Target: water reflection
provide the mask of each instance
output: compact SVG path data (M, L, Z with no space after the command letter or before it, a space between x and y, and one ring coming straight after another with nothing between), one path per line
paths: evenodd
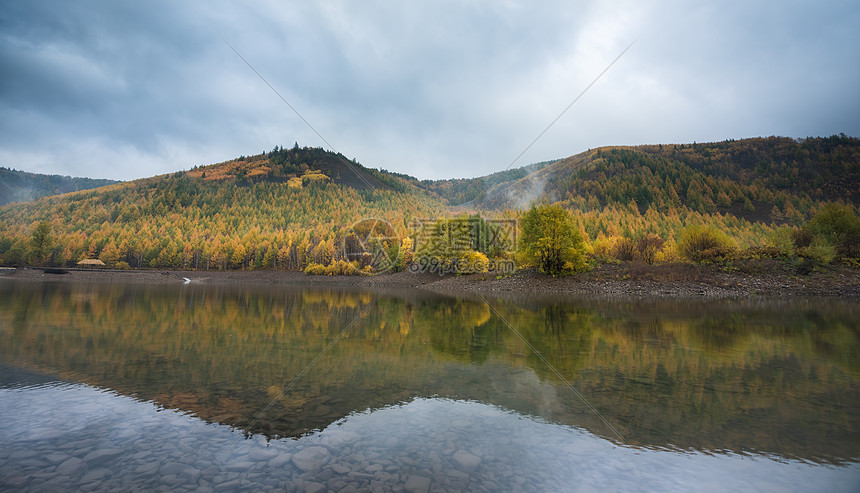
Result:
M115 490L224 491L539 491L852 491L860 478L860 466L821 467L799 461L744 457L734 454L711 455L695 452L684 454L620 447L583 429L550 423L482 403L435 398L422 398L372 411L353 413L318 432L296 439L266 440L259 436L247 441L229 427L208 424L175 411L159 411L155 405L78 383L43 384L0 390L0 445L0 489L39 491Z
M815 302L752 305L739 302L618 302L602 300L524 300L491 300L495 308L636 447L715 453L753 453L837 464L860 457L860 352L856 305L849 303ZM8 283L0 285L0 363L89 384L188 413L207 421L243 429L375 298L376 292L327 289L237 288L222 286L150 286ZM484 403L613 439L605 425L480 301L439 296L423 292L403 292L383 296L324 357L248 431L271 438L304 436L329 427L352 413L435 396Z

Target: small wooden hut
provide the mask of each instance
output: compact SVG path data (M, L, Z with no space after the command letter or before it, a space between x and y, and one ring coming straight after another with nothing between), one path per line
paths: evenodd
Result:
M106 264L102 261L98 259L83 259L76 264L79 266L89 268L97 268L104 267Z

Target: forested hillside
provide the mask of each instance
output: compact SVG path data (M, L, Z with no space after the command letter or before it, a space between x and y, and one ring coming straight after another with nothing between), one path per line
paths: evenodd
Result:
M341 154L337 154L318 148L299 147L297 143L290 149L277 146L270 152L247 157L243 156L226 162L192 169L187 175L208 182L228 180L235 180L237 184L245 186L262 182L287 183L294 188L301 188L302 184L329 182L359 190L371 190L380 189L404 191L411 189L407 184L406 174L401 178L392 173L367 168L354 160L349 160Z
M857 205L860 198L860 139L842 136L800 140L772 137L703 144L599 148L555 162L544 162L475 179L422 181L406 175L371 169L341 155L315 148L275 148L270 152L151 178L0 207L0 263L70 266L83 259L96 258L119 268L247 269L301 269L311 273L351 273L343 260L371 270L380 252L398 261L398 269L419 258L442 265L457 258L474 260L482 267L495 258L512 259L516 244L478 246L477 238L468 241L474 251L444 257L460 239L450 237L463 226L485 232L512 231L505 225L485 223L473 215L461 226L432 223L438 238L420 248L412 220L480 213L484 218L523 219L522 213L537 202L558 204L566 210L583 240L576 244L589 259L645 259L650 262L678 260L689 232L704 228L722 235L710 252L722 260L738 249L768 247L772 255L811 256L828 262L834 258L856 258L860 235ZM355 231L353 224L364 219L381 219L391 224L381 229L366 224ZM388 239L372 245L363 240L380 236ZM815 223L808 222L821 211L827 212Z
M75 178L67 176L37 174L0 167L0 206L13 202L24 202L40 197L96 188L118 182L113 180L85 178Z
M518 180L493 187L479 203L482 208L492 210L522 207L525 199L559 203L576 215L591 239L603 236L632 237L649 231L665 238L676 237L688 224L705 224L717 227L740 241L741 246L762 245L771 226L784 224L799 226L827 202L840 202L856 209L860 199L860 139L840 135L824 138L811 138L800 141L777 137L699 144L599 148L561 160Z
M813 138L798 142L791 139L772 137L704 144L600 148L565 159L508 185L494 188L482 203L486 207L496 208L511 204L537 182L542 184L542 198L548 200L568 200L577 210L591 210L618 203L628 205L634 201L642 214L651 206L662 212L683 205L701 213L729 213L752 220L778 220L807 212L815 201L843 201L857 203L860 199L860 139L842 136Z
M66 266L86 258L99 258L110 266L142 268L268 268L303 269L310 261L326 265L341 254L340 240L349 233L354 222L367 218L380 218L392 224L398 236L406 236L408 222L417 217L435 217L443 213L444 204L399 178L347 161L341 156L310 148L285 150L277 148L270 153L151 178L0 208L0 255L5 264L33 263ZM47 244L34 245L33 233L40 222L49 224Z

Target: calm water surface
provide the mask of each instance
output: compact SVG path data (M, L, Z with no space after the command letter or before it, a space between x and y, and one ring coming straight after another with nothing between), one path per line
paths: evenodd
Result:
M594 299L488 299L495 311L479 299L447 297L419 291L384 292L280 287L166 286L28 283L0 280L0 490L329 491L599 491L609 490L856 491L860 488L860 308L856 303L818 300L625 302Z

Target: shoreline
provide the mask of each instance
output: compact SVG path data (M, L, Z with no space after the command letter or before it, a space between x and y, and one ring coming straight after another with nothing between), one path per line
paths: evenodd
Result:
M788 266L774 262L760 262L748 265L742 265L730 272L714 266L702 266L691 264L673 264L651 265L634 263L602 264L590 271L570 276L554 277L529 270L520 271L508 276L498 276L494 273L462 275L414 274L407 271L373 276L311 276L295 271L256 270L252 271L196 271L64 269L65 274L51 273L39 268L19 268L12 272L0 273L0 278L41 282L85 282L108 283L182 284L187 280L192 284L275 285L371 288L415 288L450 294L460 293L487 294L495 296L520 295L602 296L634 298L772 298L831 297L860 299L860 270L842 266L831 266L801 276Z

